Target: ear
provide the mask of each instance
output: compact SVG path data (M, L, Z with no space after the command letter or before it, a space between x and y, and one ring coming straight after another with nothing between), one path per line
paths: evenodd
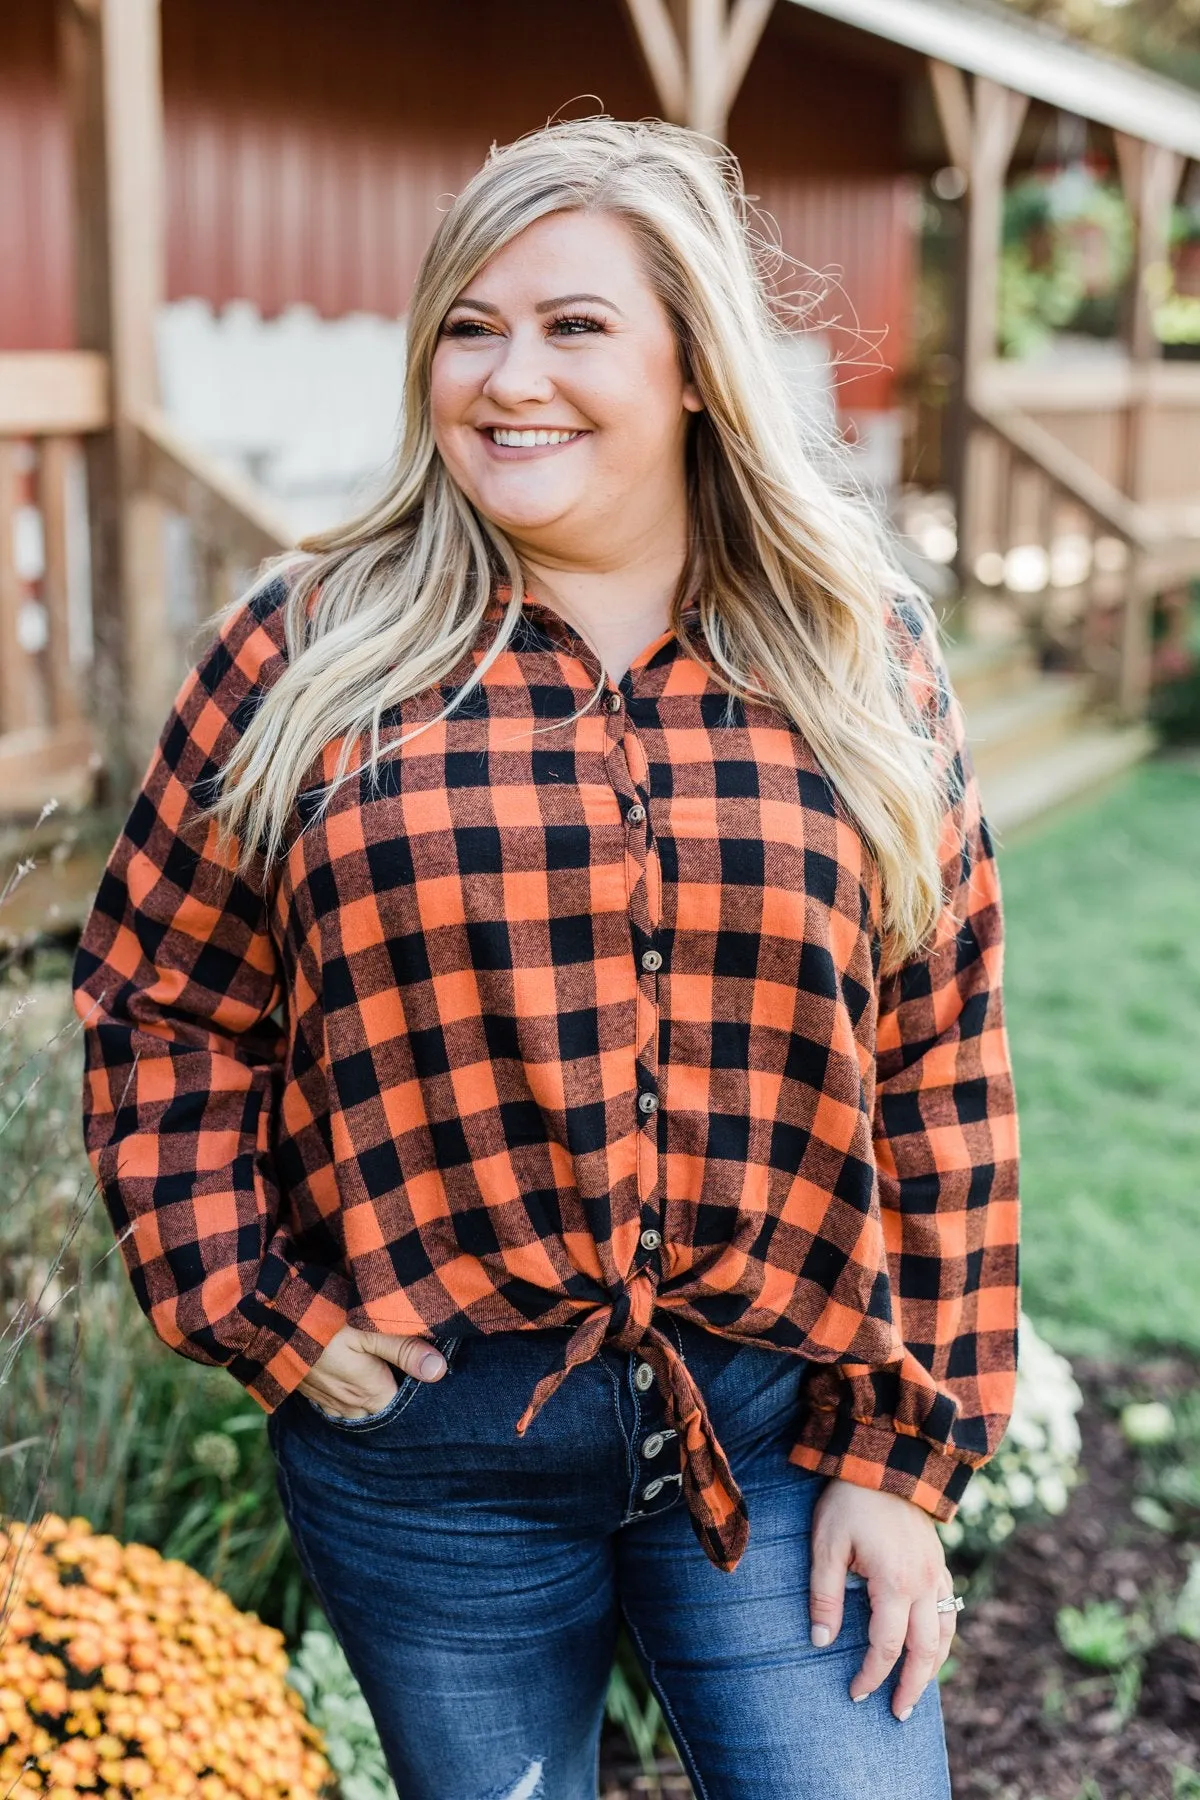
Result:
M693 413L699 413L706 410L701 396L693 383L686 382L683 389L683 403L684 409Z

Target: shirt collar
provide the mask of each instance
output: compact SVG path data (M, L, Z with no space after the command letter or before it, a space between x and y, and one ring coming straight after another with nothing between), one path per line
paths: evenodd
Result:
M551 606L526 593L522 597L522 615L537 648L561 649L581 657L590 667L595 661L594 654L584 638ZM630 670L637 670L661 655L663 650L675 641L669 630L645 647L633 661ZM502 617L512 591L509 583L497 581L494 585L486 617L497 621ZM698 631L700 619L699 601L693 597L681 609L680 622L690 635Z

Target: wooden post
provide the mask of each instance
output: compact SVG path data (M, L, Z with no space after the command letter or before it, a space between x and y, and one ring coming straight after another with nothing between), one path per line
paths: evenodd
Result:
M5 546L5 554L0 555L0 733L16 732L34 722L28 707L28 660L20 644L18 620L22 595L15 562L10 550L13 543L18 502L18 456L22 446L11 440L0 440L0 540Z
M1170 210L1177 192L1185 160L1179 152L1116 132L1114 136L1122 185L1133 222L1135 251L1132 278L1132 299L1127 328L1127 344L1131 365L1130 395L1124 422L1122 485L1131 498L1141 499L1142 436L1145 418L1147 374L1150 365L1158 360L1159 349L1153 326L1153 303L1147 276L1151 268L1167 261Z
M38 505L44 522L45 560L43 579L43 600L48 618L47 673L54 727L78 726L81 713L70 635L70 577L68 565L68 486L72 444L63 437L47 437L42 440L38 476Z
M977 75L970 92L963 71L932 58L927 67L949 157L966 181L958 301L958 372L951 414L948 461L954 490L958 544L956 567L962 588L970 581L977 550L972 504L970 406L977 390L981 370L996 354L999 267L1005 178L1029 104L1029 97Z
M1167 261L1170 211L1178 189L1186 158L1172 149L1115 131L1114 137L1121 182L1133 221L1135 251L1132 278L1132 301L1127 320L1127 345L1130 362L1129 396L1122 418L1121 453L1121 486L1135 502L1143 497L1145 448L1151 402L1149 393L1150 373L1160 354L1153 323L1153 298L1147 277L1152 268ZM1128 570L1119 655L1118 704L1122 715L1132 719L1144 716L1151 688L1150 615L1153 596L1147 589L1142 559L1134 557Z
M176 675L167 621L160 505L138 492L137 417L157 403L154 321L165 291L163 141L159 0L59 0L61 58L74 151L77 264L77 330L81 347L104 352L111 362L112 428L88 440L87 465L96 659L93 712L115 788L127 791L161 727Z
M676 0L673 6L666 0L626 0L626 8L657 94L664 118L690 127L722 143L727 138L729 114L772 10L774 0L734 0L730 11L727 0Z
M981 366L995 357L998 314L998 282L1005 178L1029 104L1029 97L1003 87L980 75L974 81L972 156L967 192L968 226L967 314L965 378L969 400Z

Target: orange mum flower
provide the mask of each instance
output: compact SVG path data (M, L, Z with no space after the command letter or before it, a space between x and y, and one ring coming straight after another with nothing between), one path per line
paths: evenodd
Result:
M288 1662L282 1634L237 1610L225 1594L183 1563L167 1560L152 1549L94 1533L86 1520L47 1514L32 1527L0 1523L0 1593L14 1584L7 1620L0 1623L0 1795L48 1800L175 1800L187 1794L223 1800L321 1800L335 1790L320 1734L305 1718L301 1698L285 1681Z

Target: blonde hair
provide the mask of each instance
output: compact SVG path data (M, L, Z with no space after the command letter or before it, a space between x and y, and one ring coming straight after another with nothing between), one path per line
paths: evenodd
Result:
M765 258L782 256L757 233L735 160L695 133L653 119L626 123L599 117L550 125L493 152L443 216L423 259L410 302L402 442L385 493L358 518L302 542L303 560L287 563L287 666L262 699L224 769L213 813L223 829L276 858L315 746L340 744L327 802L360 744L377 767L381 715L443 679L475 646L497 581L512 589L488 654L439 717L454 710L505 647L519 619L525 583L517 554L500 529L476 512L448 472L435 446L430 419L431 364L445 314L481 266L534 222L561 210L602 211L626 223L677 336L682 362L706 409L690 418L688 448L689 544L673 615L693 596L717 678L731 694L772 702L801 730L878 865L886 961L893 965L922 946L943 903L938 852L944 802L927 724L908 690L887 626L887 598L912 589L892 558L883 528L851 477L838 478L834 444L798 420L780 377L774 346L784 331L773 310Z

